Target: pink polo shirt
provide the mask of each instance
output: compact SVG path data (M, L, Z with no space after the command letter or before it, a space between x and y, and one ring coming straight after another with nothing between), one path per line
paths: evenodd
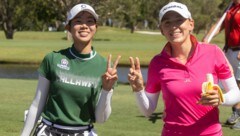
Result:
M219 79L226 79L232 77L231 72L226 59L223 53L219 47L215 45L211 45L197 42L195 38L191 35L191 39L195 47L196 47L192 57L190 57L185 65L179 63L179 61L172 57L166 52L166 48L171 45L168 43L160 54L156 55L151 61L148 71L148 78L145 90L149 93L156 93L161 91L163 98L165 106L164 113L164 122L165 122L162 133L163 136L222 136L221 124L219 122L219 112L217 107L207 106L203 106L196 103L200 100L202 82L206 81L206 73L212 73L214 77L214 82L217 83Z

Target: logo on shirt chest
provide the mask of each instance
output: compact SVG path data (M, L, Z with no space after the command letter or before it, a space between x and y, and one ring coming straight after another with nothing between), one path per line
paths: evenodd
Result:
M57 64L58 67L62 69L69 70L70 70L70 67L67 65L69 64L68 60L64 59L62 59L61 62L61 64Z
M57 81L62 82L60 83L65 83L65 84L78 86L90 88L98 88L96 87L100 86L101 82L101 78L97 77L92 77L75 74L72 74L65 71L59 71L56 73L57 77Z

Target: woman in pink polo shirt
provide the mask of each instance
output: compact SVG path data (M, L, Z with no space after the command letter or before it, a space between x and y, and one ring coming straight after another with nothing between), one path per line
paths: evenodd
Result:
M198 42L195 37L191 33L194 28L194 22L186 5L175 2L170 2L161 9L159 15L160 30L168 41L163 50L152 59L149 68L146 86L145 87L141 72L139 59L130 57L131 68L128 77L131 86L135 94L139 108L144 115L148 117L153 113L157 106L157 102L161 92L163 98L165 107L164 112L164 124L162 132L162 136L221 136L223 135L220 122L219 121L219 114L218 105L232 105L240 101L240 93L227 61L223 53L219 47L215 45L211 45ZM207 95L202 93L202 83L206 81L206 74L210 72L213 76L214 82L216 85L220 80L222 83L225 91L223 95L224 100L221 104L218 91L214 90L210 90Z

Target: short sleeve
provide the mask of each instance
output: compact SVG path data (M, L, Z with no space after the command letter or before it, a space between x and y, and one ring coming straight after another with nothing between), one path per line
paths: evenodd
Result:
M219 79L226 79L231 77L232 75L230 68L230 64L227 59L225 55L222 50L218 47L216 45L216 55L215 59L216 71Z
M159 71L158 67L159 68L157 64L157 59L155 56L155 59L154 57L150 63L148 70L148 74L146 86L145 90L150 93L156 93L160 91L161 90L161 86L159 76Z
M38 69L39 74L44 77L48 79L49 80L51 80L51 62L52 58L51 60L52 56L52 53L50 53L46 55L42 61Z

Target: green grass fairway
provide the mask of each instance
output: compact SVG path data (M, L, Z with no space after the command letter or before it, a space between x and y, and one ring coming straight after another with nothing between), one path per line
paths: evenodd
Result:
M99 136L159 136L162 128L162 118L161 120L163 105L161 101L160 101L156 112L152 116L151 118L146 118L141 115L135 103L135 97L128 85L120 85L115 90L112 100L112 113L108 121L103 124L96 124L95 126ZM120 65L129 65L129 56L139 57L142 65L147 66L153 56L159 53L165 44L166 41L163 35L154 35L134 33L132 34L127 30L108 27L99 27L93 41L93 45L97 52L106 57L111 53L113 56L113 61L117 55L121 55ZM62 32L16 32L13 40L6 40L2 31L0 31L0 63L18 63L39 64L45 55L51 51L66 48L71 46L72 42L65 40L66 33ZM34 96L37 83L37 80L24 80L4 79L0 79L0 97L1 95L0 104L0 136L19 136L23 125L24 110L28 109ZM221 115L221 122L225 122L231 112L231 107L220 107ZM223 126L224 136L237 136L239 132L231 130L228 126ZM222 49L224 41L224 35L222 34L213 39L212 43L218 44ZM200 41L203 36L203 33L196 36Z
M162 126L162 113L163 105L161 101L159 101L158 107L155 113L149 119L142 116L139 111L136 105L134 96L129 85L121 85L121 84L116 87L112 100L112 113L109 119L106 123L102 124L95 124L95 127L99 135L100 136L159 136L161 132ZM0 79L0 97L1 95L0 104L0 136L19 136L23 125L24 110L28 109L33 98L35 93L35 89L37 84L37 80L26 80L4 79ZM225 107L221 106L220 109L221 114L220 115L221 122L224 123L226 119L227 119L231 112L231 107ZM232 130L227 126L223 126L224 136L239 136L239 132Z
M157 35L134 33L130 33L129 30L107 27L99 27L96 34L94 38L93 45L97 52L106 57L110 54L113 54L113 59L115 59L117 55L121 55L122 57L119 63L121 65L129 65L129 56L138 57L140 58L141 64L147 66L152 57L160 52L166 42L165 37L161 35ZM66 33L62 32L16 32L13 40L6 40L4 36L2 31L0 31L0 62L25 63L32 63L39 64L42 60L45 55L50 52L54 50L56 51L60 49L66 48L71 46L72 41L66 41ZM212 43L215 43L222 47L224 42L223 34L213 39ZM196 35L199 40L201 40L204 34Z

